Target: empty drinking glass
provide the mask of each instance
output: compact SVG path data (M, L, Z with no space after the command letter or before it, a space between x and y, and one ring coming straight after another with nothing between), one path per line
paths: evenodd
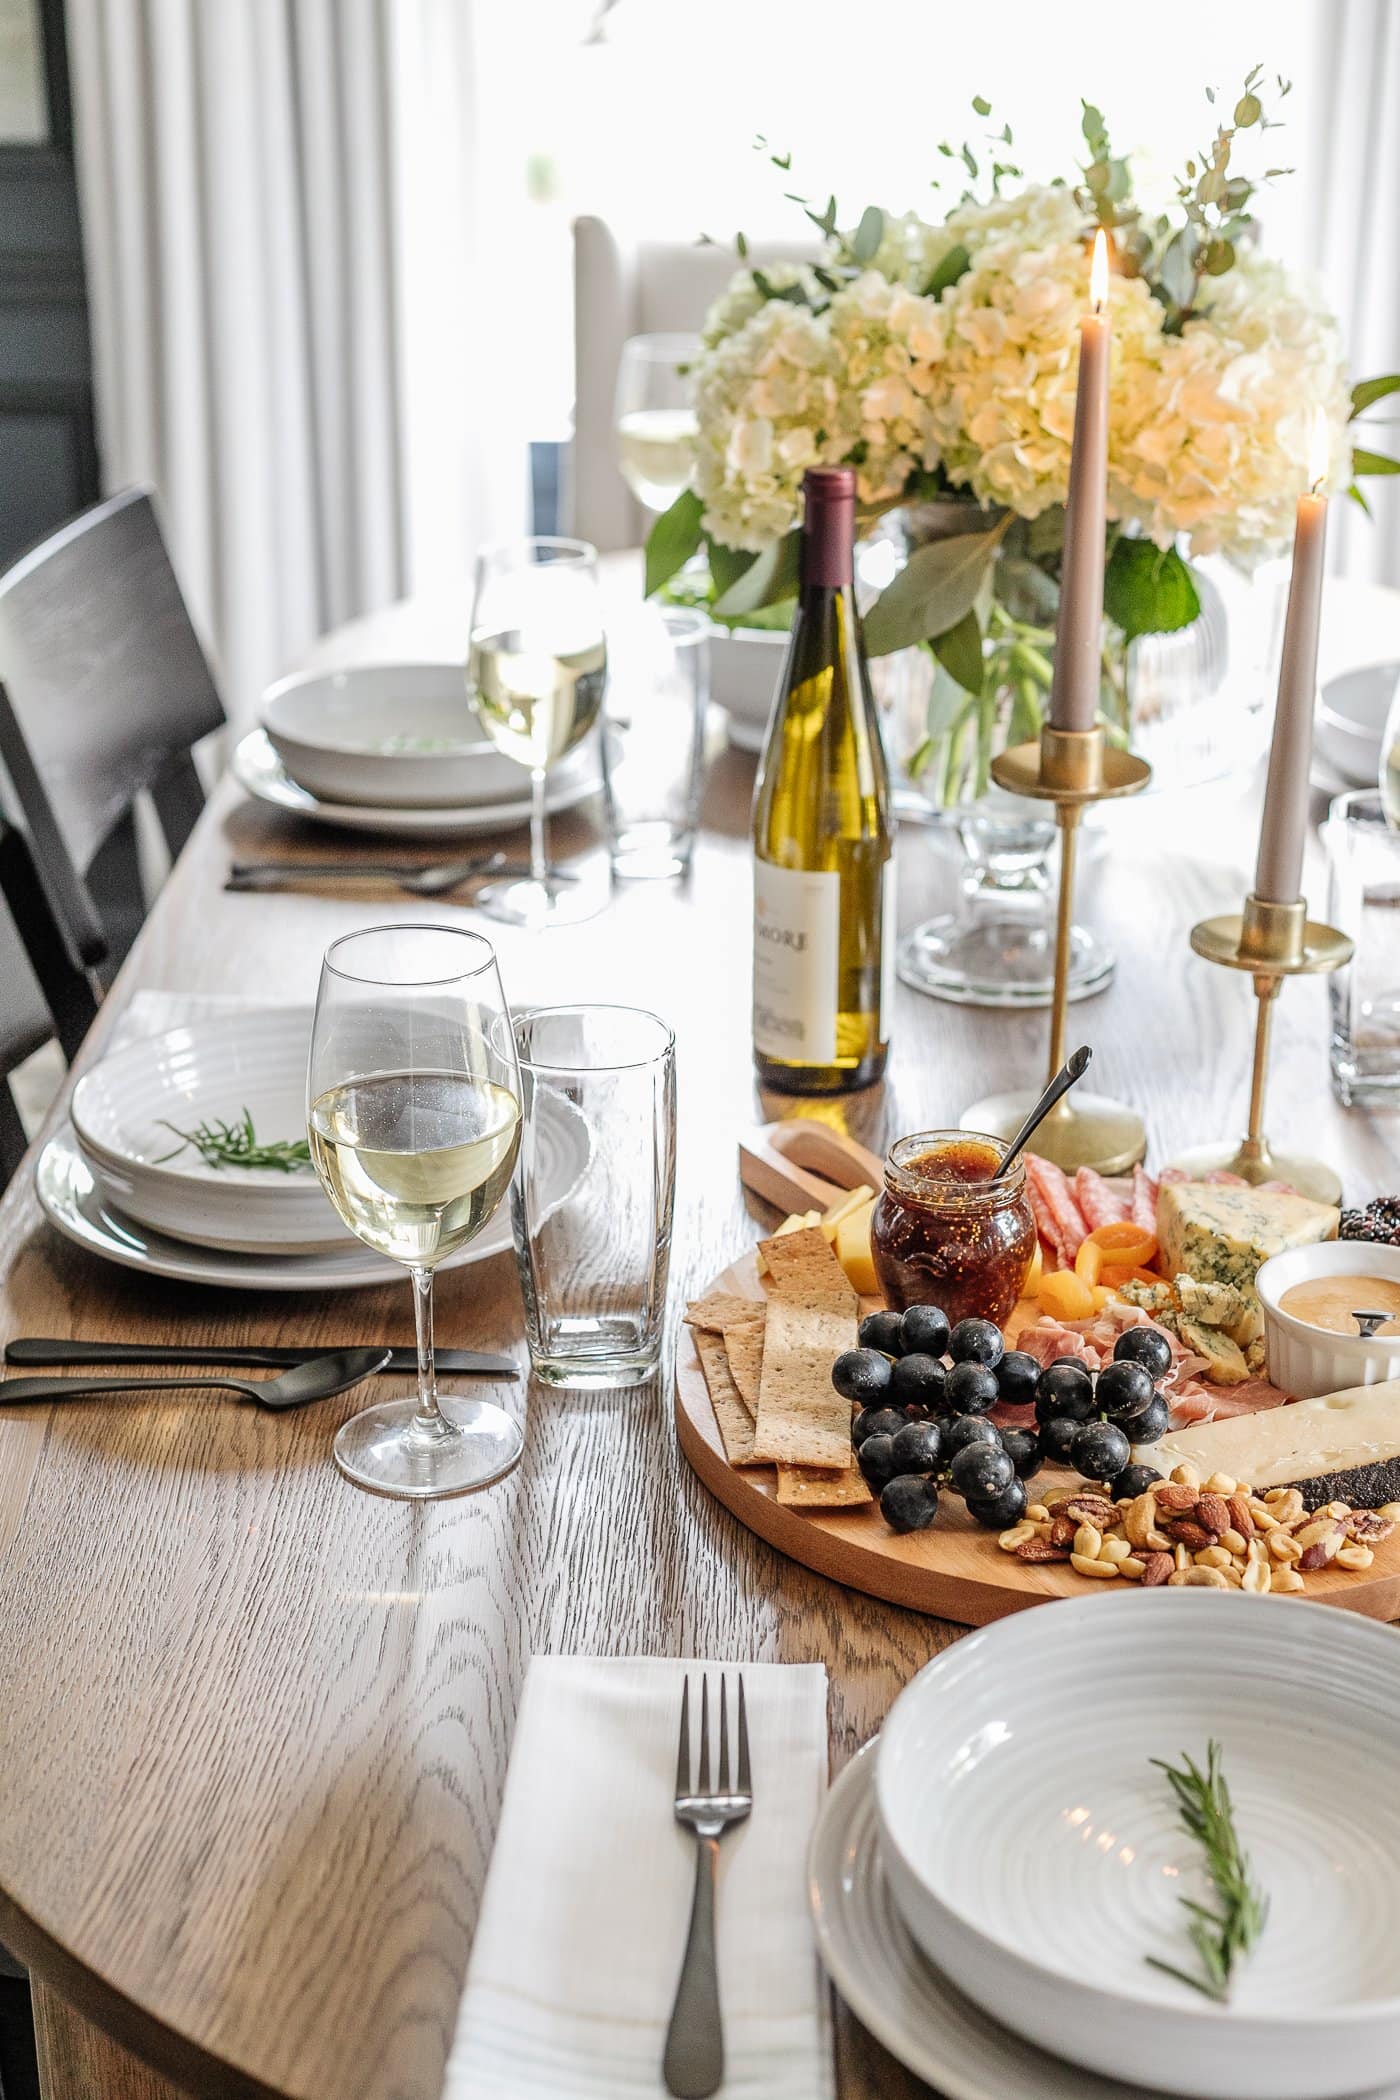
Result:
M674 1037L666 1023L647 1011L604 1005L570 1005L535 1010L514 1020L525 1111L521 1146L511 1193L512 1217L531 1359L535 1375L549 1385L589 1390L638 1385L656 1370L663 1334L674 1195L675 1157ZM577 1126L587 1158L572 1186L561 1193L542 1135L571 1117Z
M612 870L622 878L664 878L683 874L689 865L697 826L703 767L703 741L709 689L709 621L691 609L645 607L620 636L608 696L603 749Z
M1381 792L1361 789L1334 798L1322 830L1329 863L1328 920L1355 943L1353 958L1330 978L1331 1025L1330 1061L1334 1093L1343 1106L1400 1106L1400 834L1387 823Z

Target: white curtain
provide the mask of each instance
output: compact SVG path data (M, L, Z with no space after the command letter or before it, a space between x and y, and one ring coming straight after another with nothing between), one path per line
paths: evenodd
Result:
M1312 116L1309 249L1340 318L1354 378L1400 371L1400 67L1400 7L1392 0L1326 0L1315 11L1316 56L1311 84ZM1334 503L1329 552L1332 565L1358 580L1400 586L1400 479L1369 478L1361 485L1374 516L1369 522L1352 503ZM1379 404L1370 419L1372 450L1400 457L1400 397Z
M140 480L155 485L180 579L215 654L230 715L246 720L264 686L330 627L408 592L466 579L477 538L522 529L528 480L523 437L475 416L490 387L469 323L474 282L488 265L477 221L472 0L69 0L67 14L104 479L109 489Z

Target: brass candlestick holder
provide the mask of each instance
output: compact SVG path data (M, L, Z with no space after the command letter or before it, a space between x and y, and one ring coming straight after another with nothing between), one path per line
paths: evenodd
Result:
M1200 921L1189 935L1193 950L1208 961L1252 975L1257 1008L1247 1135L1237 1146L1225 1141L1193 1148L1172 1162L1197 1177L1221 1169L1235 1173L1252 1185L1276 1179L1289 1183L1301 1193L1328 1204L1339 1201L1341 1182L1332 1166L1308 1155L1275 1154L1263 1132L1273 1012L1280 988L1286 977L1332 972L1351 958L1354 943L1336 928L1308 920L1305 900L1283 904L1248 895L1242 913Z
M1095 802L1136 794L1152 777L1146 762L1108 744L1102 725L1088 731L1068 731L1045 727L1038 742L1019 745L993 759L990 771L997 785L1010 794L1054 802L1061 845L1048 1077L1053 1077L1065 1060L1068 983L1078 835L1083 810ZM1089 1165L1104 1173L1122 1173L1143 1157L1147 1142L1142 1118L1128 1105L1077 1088L1051 1111L1036 1133L1035 1150L1070 1172ZM1020 1089L984 1097L971 1105L961 1118L961 1127L1010 1140L1038 1098L1040 1089Z

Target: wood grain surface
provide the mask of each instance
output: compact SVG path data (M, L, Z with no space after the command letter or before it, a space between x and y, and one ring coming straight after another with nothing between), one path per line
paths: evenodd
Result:
M834 1769L873 1733L904 1682L958 1630L822 1580L751 1534L696 1481L676 1448L669 1361L655 1386L621 1395L499 1391L525 1419L526 1457L513 1477L479 1497L417 1508L360 1494L330 1464L333 1433L363 1395L283 1418L220 1400L90 1401L0 1413L0 1935L70 2002L171 2078L201 2094L320 2100L436 2100L490 1852L521 1681L532 1652L627 1652L826 1662ZM785 1107L756 1097L749 1058L749 760L726 753L712 767L695 867L685 884L623 887L593 923L539 936L499 929L502 972L511 997L624 999L658 1007L677 1030L680 1146L672 1312L774 1221L739 1190L736 1133ZM1227 804L1212 818L1203 799L1184 816L1140 803L1084 877L1086 908L1118 945L1120 976L1107 996L1073 1010L1073 1032L1096 1045L1095 1082L1146 1111L1152 1156L1240 1124L1251 1018L1247 986L1187 954L1188 925L1239 900L1252 826ZM375 917L457 920L458 908L383 895L230 896L220 889L229 857L336 856L345 842L247 804L225 787L209 809L97 1025L94 1056L118 1007L140 985L307 1002L328 940ZM407 1285L301 1302L148 1283L88 1258L45 1226L25 1171L0 1208L2 1332L311 1343L335 1333L404 1344L412 1332ZM1044 1058L1044 1019L949 1008L900 989L887 1086L825 1111L878 1150L892 1132L948 1124L986 1087L1036 1079ZM1326 1086L1324 986L1300 982L1280 1002L1271 1127L1334 1156L1354 1193L1400 1188L1395 1125L1335 1110ZM514 1264L505 1256L443 1278L438 1326L444 1342L523 1350ZM838 2040L842 2100L919 2090L848 2020ZM917 830L901 838L901 923L907 928L950 888L948 865ZM606 881L586 814L554 829ZM117 2058L86 2091L142 2100Z

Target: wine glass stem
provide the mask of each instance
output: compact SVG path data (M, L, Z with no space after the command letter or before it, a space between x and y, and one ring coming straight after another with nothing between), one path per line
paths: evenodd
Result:
M531 871L533 880L542 885L547 882L548 874L546 792L547 775L544 766L531 769L532 791L531 824Z
M439 1433L446 1426L437 1400L434 1354L432 1293L433 1273L432 1269L415 1267L411 1271L414 1293L417 1359L418 1397L415 1427Z

